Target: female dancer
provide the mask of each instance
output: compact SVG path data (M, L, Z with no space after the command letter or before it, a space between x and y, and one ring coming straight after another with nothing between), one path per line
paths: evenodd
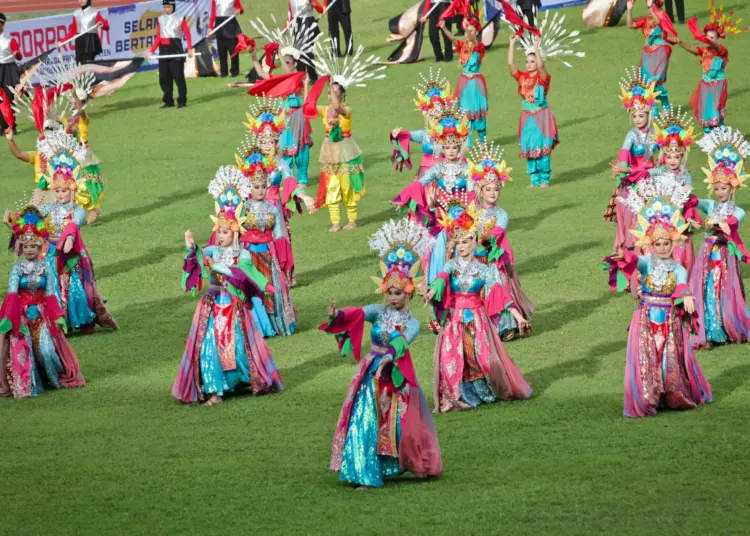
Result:
M91 6L91 0L78 0L80 8L74 12L72 22L68 29L68 33L58 42L57 47L61 48L65 42L78 35L80 36L75 39L75 47L76 63L81 64L88 64L94 62L97 56L102 53L102 45L98 33L99 29L105 31L109 31L109 24L107 20L103 18L100 12Z
M118 330L118 324L108 311L98 290L94 274L93 262L81 237L80 228L86 224L86 212L75 200L76 193L87 180L87 169L85 161L89 153L75 138L61 131L56 131L45 136L37 145L40 157L46 164L43 178L54 192L55 201L41 206L40 211L45 217L50 216L51 229L50 248L45 258L56 273L55 283L59 301L65 312L68 328L81 329L84 334L93 332L95 323L114 330Z
M462 23L466 39L462 40L455 37L445 26L445 20L440 20L438 26L452 42L455 49L459 56L459 62L462 67L462 71L457 84L455 98L460 108L466 112L470 123L471 131L467 140L467 147L472 147L472 135L476 130L480 142L484 143L486 139L486 118L488 110L488 94L486 80L480 71L481 63L485 54L485 45L478 40L482 30L482 26L475 14L469 13L464 18Z
M61 327L65 327L65 316L57 301L55 287L56 278L53 268L41 258L50 234L49 221L34 206L28 206L15 215L6 210L5 222L12 231L11 246L23 258L14 265L10 273L8 292L0 308L0 396L19 398L34 396L44 391L45 386L52 388L84 386L85 381L81 373L77 356L67 341Z
M288 273L291 269L289 263L293 258L289 241L285 233L285 225L282 213L275 205L266 199L268 185L276 171L275 167L267 167L261 159L256 163L252 163L245 171L250 180L250 195L245 199L246 229L240 238L242 244L250 253L253 264L272 284L277 291L265 297L264 304L274 331L274 335L290 335L294 333L296 325L296 312L292 305L289 289ZM225 171L245 177L235 168L229 168Z
M647 83L634 68L620 84L622 94L620 98L634 125L627 134L616 161L612 162L613 178L618 178L619 182L611 198L604 216L604 220L616 222L617 230L613 248L615 252L622 248L633 251L635 247L635 240L630 231L635 228L635 215L616 200L620 198L627 199L630 193L637 191L638 182L648 176L648 170L654 167L653 158L657 147L653 139L654 134L651 128L651 114L658 96L653 83Z
M391 203L401 210L408 210L412 216L428 227L437 238L434 246L429 253L427 280L430 284L442 270L446 260L453 252L453 247L449 248L447 235L439 220L435 218L436 207L448 208L448 203L457 198L467 204L474 201L474 183L469 179L468 165L462 157L465 142L470 132L465 112L454 107L445 109L439 121L431 120L429 129L430 139L441 152L443 159L434 164L424 176L404 189Z
M240 388L249 386L254 395L283 390L283 383L270 351L251 315L252 297L275 292L270 283L253 265L250 253L240 247L239 237L244 231L245 218L242 199L232 185L219 189L213 181L211 191L215 199L217 212L214 221L215 244L199 249L190 230L185 233L187 254L183 269L183 289L193 292L201 287L203 278L209 278L209 287L198 303L179 369L171 394L183 403L200 403L209 406L221 403L225 394L237 392Z
M510 174L511 170L502 159L502 150L491 144L473 150L468 161L470 178L474 183L480 205L477 224L480 234L479 238L480 242L476 255L479 261L495 264L500 276L500 282L513 301L518 311L525 319L529 331L531 318L535 311L534 305L522 290L514 264L514 255L509 243L506 232L509 220L507 212L496 204L504 184L512 180ZM504 341L512 340L520 330L511 312L504 309L498 323L498 332Z
M527 159L527 170L531 178L530 188L548 188L550 184L551 166L551 153L559 142L557 126L554 114L548 104L546 97L552 77L546 70L540 46L541 40L535 36L533 40L533 49L526 50L526 71L519 70L515 65L515 46L518 38L514 33L510 38L508 57L508 66L511 76L518 82L518 92L522 99L522 110L518 128L518 141L520 149L520 157Z
M690 101L695 117L706 133L719 126L724 124L726 113L727 90L726 69L728 61L728 50L718 41L725 38L727 34L740 34L748 28L741 29L731 19L733 12L726 16L721 9L717 10L714 0L711 0L711 7L709 24L705 26L702 33L698 28L698 23L695 16L688 21L688 27L696 40L706 45L696 47L688 45L677 38L677 42L682 48L700 58L703 72L701 80Z
M632 14L634 0L628 0L627 5L627 27L637 30L641 30L646 40L642 53L639 70L645 83L654 85L661 111L670 108L668 92L664 85L667 81L667 72L672 51L669 39L670 34L675 40L678 36L670 19L660 8L663 4L663 0L646 0L649 12L647 16L634 21ZM658 113L659 109L653 112Z
M640 257L624 249L604 260L610 271L610 282L620 279L629 281L637 270L640 274L642 283L639 303L629 327L624 380L624 416L634 418L655 415L658 409L665 407L682 410L693 409L712 400L711 388L695 358L690 341L690 327L694 325L695 296L689 289L687 271L672 258L675 245L681 241L688 226L682 217L682 204L688 199L690 190L668 176L656 179L648 178L642 182L637 192L620 201L637 214L638 227L631 232L638 238L637 245L651 251L650 255Z
M471 409L483 404L495 402L499 399L525 399L531 397L532 389L505 350L491 319L505 310L509 310L521 331L527 328L527 323L499 282L500 276L495 265L480 263L474 256L478 243L477 215L472 205L467 209L453 204L448 210L442 212L443 225L456 243L457 257L446 262L442 271L430 286L425 298L425 303L432 302L435 308L436 317L442 326L438 335L434 356L435 382L435 412L444 412Z
M386 76L377 73L385 69L385 65L372 69L378 62L379 58L371 56L364 60L360 60L365 48L360 44L353 57L339 58L336 52L336 44L329 39L325 47L317 42L319 50L316 56L315 67L321 77L316 83L311 93L310 103L305 103L305 115L309 118L317 116L322 119L326 134L321 150L319 162L322 166L316 204L318 208L324 204L328 209L332 226L329 232L337 232L341 230L339 205L343 202L346 208L348 222L342 229L349 230L357 227L357 209L359 201L365 194L364 171L362 160L362 152L351 134L352 110L345 102L347 89L351 87L365 87L364 81L382 79ZM329 105L313 107L327 83Z
M442 460L436 432L426 399L417 381L410 355L409 347L420 332L420 324L409 310L413 294L423 289L420 256L431 247L432 238L425 229L413 221L402 220L397 223L388 222L370 239L370 247L381 258L381 268L377 278L378 292L386 295L388 303L368 305L362 308L337 309L334 301L329 304L329 321L318 329L336 335L341 351L352 352L359 365L348 391L334 435L330 469L339 472L339 479L363 487L382 487L384 478L410 472L419 477L436 477L442 473ZM361 343L365 320L371 323L371 350L364 359L360 359Z
M709 193L715 193L717 201L708 199L699 201L699 207L707 216L705 221L706 235L696 260L691 279L691 289L696 298L699 326L693 345L702 348L715 344L731 342L738 343L750 341L750 312L745 301L740 262L749 263L750 259L738 231L739 224L744 218L746 212L735 204L735 194L737 189L742 187L749 176L744 174L744 161L750 154L750 145L739 132L728 127L718 127L697 143L708 156L707 180Z
M407 131L397 127L391 133L391 143L395 142L396 148L393 153L392 160L397 170L402 170L405 162L411 170L410 147L410 142L420 143L422 152L422 157L417 175L415 180L419 180L442 157L438 147L434 145L426 129ZM444 110L453 107L453 100L449 81L440 75L440 69L433 78L431 68L429 80L421 74L422 82L421 86L415 89L417 93L417 99L415 103L423 114L426 128L429 128L429 121L439 121L442 117Z

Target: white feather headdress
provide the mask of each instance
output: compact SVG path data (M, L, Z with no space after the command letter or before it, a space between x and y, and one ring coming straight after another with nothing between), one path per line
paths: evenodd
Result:
M220 206L225 206L228 202L236 206L241 202L251 196L251 187L249 179L235 166L224 165L218 169L213 180L208 184L208 191ZM239 196L238 200L233 199L235 195ZM222 199L222 196L228 197L228 199Z
M288 55L292 56L296 61L302 61L303 63L310 64L310 54L314 50L315 44L322 35L314 31L315 25L307 26L303 24L290 23L286 31L278 26L275 16L271 15L275 28L271 31L260 18L250 21L251 26L265 39L270 43L275 41L279 46L279 52L281 56Z
M342 59L338 57L336 39L327 39L323 42L319 41L316 44L316 56L314 60L314 65L319 75L323 76L328 75L337 83L346 89L350 87L366 87L365 82L386 78L382 72L387 68L384 66L375 67L381 59L370 54L365 61L361 59L365 49L361 44L355 51L353 56L347 56ZM350 48L354 47L350 41Z
M58 55L57 61L44 62L45 69L41 69L37 76L41 80L43 85L61 87L68 84L72 86L78 99L82 101L86 100L91 95L97 82L94 73L82 65L74 62L67 66L62 55Z
M568 32L562 25L566 17L555 12L550 21L549 16L551 10L547 10L538 27L541 34L540 51L543 59L552 58L558 59L567 67L573 66L561 57L585 57L585 52L572 50L571 46L581 42L579 30ZM518 40L519 47L523 49L527 55L535 52L533 38L535 37L526 31ZM521 11L519 15L528 21ZM514 30L518 31L519 27L513 26Z
M44 157L47 161L51 160L58 154L64 152L68 154L81 165L85 165L87 161L88 151L86 146L79 142L76 137L61 130L47 133L37 141L36 148L40 155Z

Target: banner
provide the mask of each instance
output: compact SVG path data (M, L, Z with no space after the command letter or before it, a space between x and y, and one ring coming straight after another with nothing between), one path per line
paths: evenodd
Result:
M148 51L153 44L156 35L157 19L163 12L162 0L151 0L120 7L101 8L100 12L109 23L109 31L98 30L102 45L103 53L97 57L97 61L110 61L131 59ZM24 58L22 61L24 65L46 55L51 60L56 60L58 54L62 56L63 63L68 66L75 61L74 41L57 51L56 46L66 35L73 18L72 12L66 14L16 21L11 21L6 24L5 35L16 39ZM177 12L186 16L191 31L194 46L206 36L210 10L211 0L177 0ZM158 60L142 63L141 70L157 67ZM41 65L35 75L46 76L46 65ZM31 79L37 83L38 79Z
M588 0L542 0L541 10L554 9L564 8L568 7L572 7L586 4Z

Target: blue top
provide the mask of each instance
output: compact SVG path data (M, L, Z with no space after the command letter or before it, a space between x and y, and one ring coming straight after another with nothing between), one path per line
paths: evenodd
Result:
M403 336L407 343L411 344L418 335L420 328L420 322L408 311L400 312L390 305L376 304L371 304L362 308L365 314L365 320L373 325L370 332L371 338L371 344L378 346L383 346L399 336Z
M622 149L627 150L635 157L644 157L650 160L658 147L653 140L654 131L650 131L646 136L637 127L628 132L623 144Z
M744 219L745 211L740 207L736 205L733 201L719 202L709 199L699 200L698 208L710 217L718 217L720 221L724 221L729 216L733 216L740 222Z
M465 261L453 258L447 261L444 266L443 271L449 275L449 283L452 292L463 294L472 294L476 295L480 293L486 288L488 293L493 285L500 284L501 277L494 263L492 264L484 264L476 260ZM463 323L467 323L473 321L473 314L471 309L465 309L461 311Z
M410 137L410 141L421 144L421 149L423 154L428 155L432 155L434 152L434 146L429 135L426 130L415 130L413 131L409 131Z
M425 187L434 181L444 191L450 193L454 193L460 190L474 191L474 182L468 179L468 163L459 161L453 162L441 161L432 166L418 181Z
M49 216L52 230L49 242L52 253L54 253L55 247L59 238L62 234L66 225L70 221L75 222L80 228L86 224L86 211L73 201L66 203L60 203L56 202L43 204L39 209L41 214L46 217Z
M55 282L56 280L52 265L41 259L37 259L33 261L22 259L15 264L10 271L8 289L8 294L17 293L21 290L26 290L34 292L40 289L44 289L44 296L55 296ZM36 305L29 305L26 310L26 317L29 319L39 318L40 314Z

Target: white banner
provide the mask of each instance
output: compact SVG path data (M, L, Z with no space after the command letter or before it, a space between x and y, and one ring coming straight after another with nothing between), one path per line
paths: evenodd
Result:
M153 44L156 35L157 19L163 12L162 0L152 0L120 7L103 8L99 11L109 23L109 31L98 30L102 45L103 52L96 59L100 61L127 59L147 52ZM6 24L6 35L17 40L25 62L56 48L57 43L63 40L73 19L72 11L67 14L17 21L11 21ZM177 0L177 12L185 15L191 30L193 45L206 36L211 0ZM69 65L75 61L75 48L72 42L60 50L64 64ZM56 60L58 52L53 51L49 60ZM39 71L44 75L44 66Z
M586 4L588 0L542 0L541 5L542 3L541 9L544 10L549 9L553 9L577 6L581 5Z

